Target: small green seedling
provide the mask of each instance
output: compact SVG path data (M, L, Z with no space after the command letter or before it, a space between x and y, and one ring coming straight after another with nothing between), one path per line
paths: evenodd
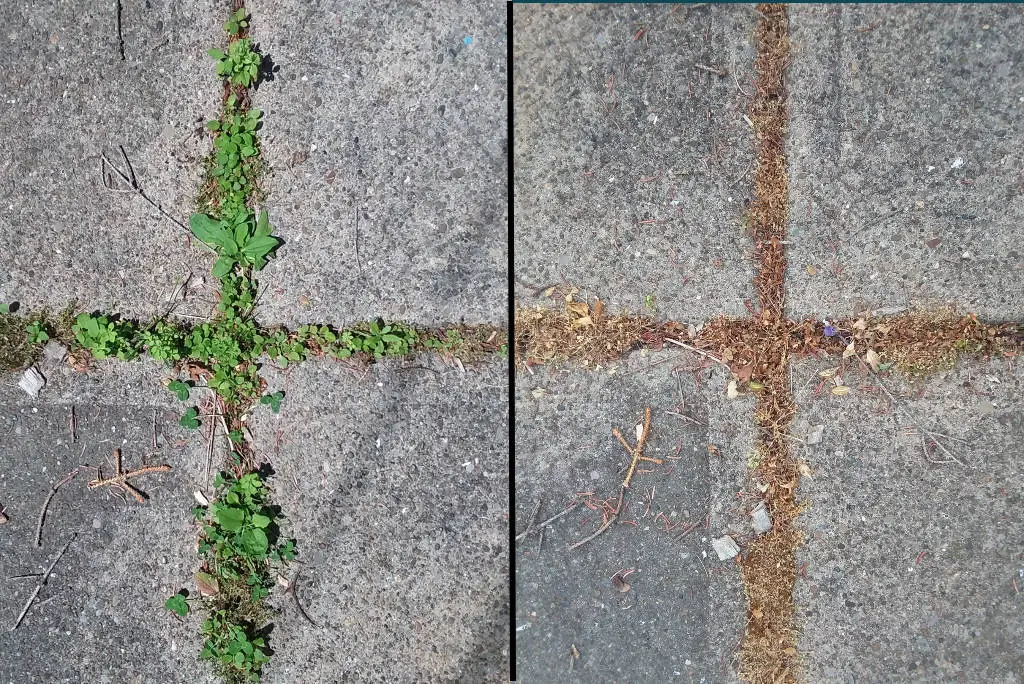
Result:
M27 326L26 330L28 337L28 341L33 344L42 343L49 340L49 336L45 329L45 325L40 321L35 321Z
M172 612L184 618L190 611L190 607L187 601L184 591L180 591L165 601L164 607Z
M200 421L198 419L198 410L194 407L190 407L181 418L179 422L182 426L188 429L193 430L197 429L200 425Z
M180 401L187 401L190 393L190 384L178 380L174 380L168 384L168 389L175 393Z
M262 56L252 50L250 39L246 38L233 41L229 44L227 53L218 49L208 50L208 54L217 61L217 75L228 79L231 84L248 88L257 81L259 68L262 62Z
M248 16L244 7L240 7L237 11L232 14L224 25L224 30L230 35L236 35L242 31L240 30L248 27L247 16Z
M232 272L236 264L246 267L251 267L257 271L261 270L280 243L279 239L271 236L272 228L268 221L267 213L264 209L255 223L251 214L246 213L225 219L217 220L205 214L193 214L190 218L190 227L193 234L201 241L216 251L219 257L212 270L214 277L223 278Z
M284 392L279 391L272 394L264 395L260 400L260 404L269 405L274 413L279 413L280 407L284 397Z
M231 442L235 444L241 444L243 438L243 434L239 429L229 431L228 437Z

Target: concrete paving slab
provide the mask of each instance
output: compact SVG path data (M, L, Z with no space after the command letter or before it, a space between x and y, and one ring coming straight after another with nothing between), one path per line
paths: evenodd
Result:
M0 463L0 501L10 521L0 527L0 573L6 586L0 597L0 682L214 682L208 667L199 662L198 618L193 615L183 624L163 607L164 600L188 582L196 564L192 493L205 477L206 449L202 439L177 424L181 404L158 384L160 369L153 363L137 362L128 364L102 363L86 377L66 369L43 367L48 383L35 401L18 389L14 374L0 375ZM134 482L150 499L142 505L130 497L125 501L103 489L89 490L86 484L96 473L86 469L58 490L50 503L42 532L42 548L34 546L40 510L51 487L81 462L101 467L105 478L113 475L113 448L121 448L124 468L135 469L143 463L172 465L172 471L142 476ZM17 630L9 632L36 585L36 578L8 579L15 575L43 572L72 535L77 535ZM69 418L75 406L77 438L72 442ZM158 434L158 447L153 449L154 424Z
M545 286L566 282L605 299L613 311L639 311L651 304L665 317L697 323L722 313L743 315L745 299L753 299L749 240L743 233L742 215L752 191L753 154L751 130L744 117L752 89L754 16L751 6L708 6L692 9L655 5L613 5L561 6L522 5L514 7L515 249L516 298L525 305ZM724 77L701 68L723 69Z
M809 425L824 424L822 443L802 452L814 475L801 479L800 494L812 503L798 521L809 537L798 553L798 563L806 563L805 574L798 577L795 595L802 632L799 649L806 654L808 682L903 681L1019 682L1024 663L1017 641L1024 628L1018 589L1024 588L1024 558L1020 545L1024 527L1019 511L1024 500L1024 481L1018 459L1024 428L1020 395L1024 375L1019 363L996 362L963 364L954 370L912 385L893 377L884 380L891 392L903 400L925 428L964 441L947 444L970 467L929 463L906 414L882 413L890 403L882 392L872 391L870 377L847 376L853 392L846 396L814 395L816 375L825 365L816 361L798 365L795 374L799 415L793 431L799 436ZM939 461L947 457L933 447L929 458Z
M125 60L120 59L114 3L85 7L4 3L0 15L4 33L6 67L0 77L0 126L5 132L0 151L0 192L5 198L0 216L0 244L4 245L0 269L0 301L19 301L29 310L44 306L59 310L75 298L84 306L146 317L156 314L189 268L201 275L209 270L208 256L188 244L187 232L167 221L134 193L104 190L100 172L101 153L124 169L119 145L123 145L142 189L182 223L186 223L210 143L201 123L216 111L220 88L205 50L221 41L221 5L207 0L179 4L155 0L145 6L124 2L121 20ZM209 277L205 287L192 291L193 302L179 306L179 313L205 313L214 295ZM115 176L116 188L126 188Z
M1018 37L1024 29L1024 15L1014 5L795 5L789 9L793 59L787 74L790 118L788 149L790 180L789 310L803 315L846 317L859 308L932 306L949 302L985 317L1021 319L1024 309L1019 293L1024 261L1020 247L1024 234L1020 219L1024 211L1024 132L1018 124L1024 113L1024 50Z
M595 499L616 498L630 458L610 432L616 426L635 443L633 427L647 405L653 408L648 455L664 459L663 465L641 464L655 471L636 475L620 519L635 523L617 523L576 551L566 549L601 527L602 514L581 505L545 529L542 540L535 533L516 543L516 669L521 681L736 681L734 654L744 627L746 605L737 564L719 561L712 550L710 538L730 534L743 543L753 532L735 496L746 484L746 459L752 449L751 398L729 401L724 396L724 375L718 368L703 372L700 388L691 374L682 370L693 360L677 352L637 355L600 372L545 368L517 378L515 515L517 533L525 530L539 500L538 523L563 510L578 492L595 492ZM614 588L611 577L629 569L630 591L623 593ZM581 657L570 667L573 645ZM664 412L686 413L690 421Z
M274 80L261 86L253 100L266 114L261 148L274 176L268 183L270 219L286 244L262 276L273 285L259 311L263 319L292 326L306 322L348 323L382 316L429 324L460 321L493 323L507 319L507 115L505 7L503 2L434 3L429 7L403 3L328 3L313 7L297 0L274 2L255 0L246 4L253 16L252 36L280 69Z
M299 595L316 628L306 622L290 599L278 601L284 611L275 622L274 647L279 653L266 669L266 682L323 681L507 681L509 668L508 521L508 383L505 363L495 363L461 372L442 366L376 364L368 373L354 372L337 362L314 361L282 373L268 370L269 387L286 391L285 400L277 416L264 406L255 411L252 427L259 455L274 465L274 492L298 540L301 568Z

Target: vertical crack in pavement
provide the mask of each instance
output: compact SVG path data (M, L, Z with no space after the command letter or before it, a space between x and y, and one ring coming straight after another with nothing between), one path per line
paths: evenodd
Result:
M749 211L758 262L755 284L759 302L761 350L759 374L764 378L763 391L759 393L754 417L759 429L755 449L761 460L755 472L768 487L765 497L774 528L751 542L740 563L748 602L748 620L740 654L740 678L752 682L796 682L797 659L793 596L796 573L795 551L803 536L793 525L800 508L796 501L797 469L785 436L796 409L787 380L788 324L784 315L785 245L788 197L788 184L784 141L787 113L784 73L789 59L786 6L762 4L756 33L757 53L755 64L757 91L750 108L756 141L755 197Z

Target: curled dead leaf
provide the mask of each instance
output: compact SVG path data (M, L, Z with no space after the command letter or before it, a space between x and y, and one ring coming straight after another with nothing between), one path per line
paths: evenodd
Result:
M867 323L866 318L860 318L853 323L851 327L855 330L861 331L865 331L867 327Z
M871 367L873 371L878 371L881 360L880 356L872 349L868 349L864 359L867 364Z
M567 310L573 313L575 313L581 316L589 316L589 308L587 304L583 302L570 302L566 304Z
M812 477L812 472L807 463L803 461L798 461L798 471L801 476L808 477Z
M611 581L612 585L615 589L621 593L625 593L629 591L632 586L620 576L618 575L613 576Z
M594 303L592 317L595 322L600 321L602 314L603 316L604 306L603 302L599 298Z
M574 329L591 325L593 325L593 319L589 316L584 316L572 322L571 327Z
M832 368L826 369L819 372L819 376L823 378L833 378L838 371L838 367L834 367Z
M847 395L850 391L852 389L848 386L843 385L839 385L831 389L831 393L834 395L841 396Z
M843 352L843 358L845 359L856 355L855 342L850 342Z

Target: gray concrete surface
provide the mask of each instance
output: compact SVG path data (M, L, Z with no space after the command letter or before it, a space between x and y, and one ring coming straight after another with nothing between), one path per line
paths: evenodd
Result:
M798 554L806 573L798 578L796 598L802 631L799 649L808 655L807 681L828 682L905 681L1020 682L1024 664L1019 642L1024 626L1018 589L1024 589L1021 506L1024 501L1024 478L1019 462L1024 410L1020 397L1024 374L1018 362L967 363L950 372L916 384L889 378L886 385L912 412L883 413L891 403L881 392L871 391L871 379L853 371L845 381L855 389L849 396L814 395L818 371L829 364L818 362L802 364L794 372L800 413L794 431L800 437L809 425L824 425L823 442L802 452L814 475L801 480L800 494L811 502L801 522L809 538ZM914 422L960 441L946 444L968 466L928 463ZM949 458L933 446L928 457L936 461Z
M0 193L4 197L0 219L0 301L20 301L28 311L44 306L59 310L75 297L88 306L144 317L156 314L189 268L202 275L209 269L207 257L189 244L187 232L167 221L134 193L105 190L100 175L101 153L124 169L119 145L123 145L142 189L186 225L210 140L200 127L216 110L220 90L207 49L220 41L221 4L204 0L185 4L153 0L144 8L140 3L124 3L121 21L125 60L120 59L113 2L87 8L56 4L4 3L0 10L6 67L0 75L0 126L4 131L0 152ZM191 292L191 300L177 310L188 315L207 312L213 299L212 278ZM127 187L115 177L116 188Z
M446 367L381 363L365 374L348 370L341 363L312 361L284 374L268 372L268 383L287 392L279 415L264 408L254 414L253 429L261 454L276 469L275 493L301 546L300 596L309 615L322 626L313 629L288 601L277 624L274 646L280 652L267 670L266 682L323 681L443 681L506 682L509 670L508 515L508 388L505 364L495 363L464 373Z
M664 459L662 465L642 464L654 472L636 474L620 518L636 524L617 523L579 549L567 548L600 528L602 516L582 504L544 530L543 539L533 534L518 542L515 549L517 674L522 682L736 681L733 655L745 622L745 603L736 564L717 560L709 539L729 532L741 543L753 534L735 496L747 483L745 462L752 446L751 399L728 401L720 391L725 379L720 369L702 372L699 389L685 352L638 356L599 372L542 369L517 380L515 514L517 534L526 529L538 500L541 504L537 523L563 510L578 492L595 492L597 500L616 497L630 458L610 432L615 426L634 443L633 428L647 405L652 407L652 426L646 454ZM612 586L612 575L631 569L629 592L621 593ZM574 645L581 657L570 666ZM697 527L680 539L681 532L696 522ZM689 414L691 421L665 411Z
M271 167L267 208L286 244L260 281L269 286L258 315L264 325L399 317L420 325L459 320L502 323L507 309L505 29L503 5L342 6L310 12L303 6L252 2L254 36L280 69L254 98L266 110L265 155ZM404 370L384 363L358 379L338 364L316 363L289 371L288 379L267 369L272 386L289 394L279 416L260 406L253 417L258 448L279 470L271 482L299 548L299 595L321 629L305 624L288 596L274 593L273 659L264 681L504 681L508 671L508 384L503 362L464 373L445 366ZM61 308L76 297L80 307L143 317L158 311L188 268L207 280L177 311L205 315L214 299L209 258L137 196L103 190L98 167L101 152L118 162L123 143L143 189L185 222L211 141L200 127L217 110L221 89L206 49L221 43L227 4L201 1L180 6L153 0L143 5L121 4L126 61L119 58L114 9L6 6L1 11L9 63L2 76L0 186L6 197L0 224L0 301ZM33 587L31 579L10 580L1 597L0 682L102 681L212 682L209 666L198 661L200 615L178 621L162 604L179 587L194 588L196 530L191 522L192 493L206 474L205 441L177 426L182 405L158 384L163 373L154 364L106 362L84 375L44 367L49 383L35 402L23 395L13 374L0 378L0 501L12 521L0 527L0 572L5 576L40 570L74 529L78 536L18 632L7 632ZM126 465L148 453L153 408L167 441L152 458L172 463L174 472L142 481L152 499L143 507L85 489L85 476L61 489L52 506L43 550L31 548L36 516L49 485L81 458L111 468L109 448L124 433ZM68 447L66 419L72 403L78 409L78 441ZM355 207L360 208L358 261L350 251Z
M1017 41L1022 16L1014 6L792 6L793 57L788 73L791 119L788 152L791 186L788 315L838 318L862 309L947 304L1001 320L1021 319L1021 136L1015 124L1024 105ZM905 416L876 413L885 403L868 376L849 373L850 396L815 395L818 371L837 362L799 361L794 364L798 437L812 424L824 425L825 441L796 453L812 468L800 487L811 506L799 520L808 540L798 553L797 614L807 682L1021 682L1019 589L1024 589L1020 515L1020 368L1004 361L968 364L922 382L886 379L926 428L967 441L953 444L973 468L927 462ZM687 69L743 56L757 16L739 8L683 9L594 6L515 9L517 299L527 304L530 287L567 281L634 312L656 285L661 315L698 322L718 313L740 313L750 290L749 242L719 220L698 221L691 231L640 233L636 221L659 217L668 189L656 193L639 181L683 156L718 139L734 141L722 164L743 158L750 132L731 126L743 112L734 84L711 82L712 123L688 119ZM691 580L681 546L662 547L655 529L614 527L575 553L564 547L596 528L593 513L577 509L548 529L539 552L535 535L516 545L518 665L524 681L733 681L746 607L736 567L710 561L712 576ZM608 433L635 420L646 403L671 409L677 353L658 352L617 363L614 375L536 368L517 385L516 530L523 531L538 499L542 519L559 511L576 491L596 489L614 496L624 453ZM686 434L681 443L717 442L725 458L711 458L688 490L660 471L645 482L688 503L710 492L712 532L733 531L740 540L751 489L745 468L753 431L752 401L723 398L726 379L720 373L697 390L683 374L682 396L710 425L705 434ZM677 288L678 274L659 264L659 255L695 244L704 269L717 250L726 250L726 274ZM700 217L740 217L727 200L751 192L749 175L733 194L696 175ZM617 594L608 581L620 565L639 567L630 593ZM606 83L614 74L618 108L608 115ZM652 133L669 116L679 141ZM671 565L676 573L655 588L647 580ZM582 654L569 675L571 645ZM615 252L613 224L623 248Z
M259 312L266 319L291 325L313 321L350 322L384 316L423 323L504 321L507 316L507 115L505 6L503 2L341 3L266 2L255 0L246 4L255 17L252 36L280 68L280 75L260 88L253 102L266 112L263 152L272 169L270 219L287 245L263 276L274 283Z
M792 65L788 72L790 120L789 157L791 210L788 287L790 315L844 316L861 307L930 306L951 302L985 317L1020 320L1024 315L1021 296L1024 195L1024 133L1019 124L1024 112L1024 50L1018 37L1024 29L1024 16L1015 5L796 5L791 10Z
M0 527L0 576L5 586L0 596L0 680L6 684L66 682L214 682L207 666L199 663L199 621L193 614L182 624L163 607L164 600L187 583L196 565L192 494L205 479L206 453L205 442L177 424L181 404L159 385L161 368L142 361L129 364L104 363L86 377L65 367L41 367L49 382L37 401L22 393L13 374L0 375L0 501L10 521ZM33 546L40 510L51 487L80 463L101 467L104 477L113 475L113 448L120 448L126 470L146 464L171 464L172 472L142 476L133 482L150 498L145 504L121 500L105 489L89 490L86 484L96 473L87 469L59 489L49 505L40 548ZM35 577L12 579L14 575L43 572L65 543L77 534L17 631L10 631L37 582ZM76 416L76 438L73 442L69 424L72 406ZM152 448L154 420L158 434L158 448Z
M658 313L673 319L698 322L719 313L744 314L743 300L753 298L749 240L743 234L742 215L752 192L752 132L743 118L752 89L754 12L750 6L683 7L624 5L523 5L514 7L515 235L516 296L520 304L532 303L534 290L565 281L605 300L613 310L644 311L650 294ZM699 69L697 65L729 71L725 78Z

